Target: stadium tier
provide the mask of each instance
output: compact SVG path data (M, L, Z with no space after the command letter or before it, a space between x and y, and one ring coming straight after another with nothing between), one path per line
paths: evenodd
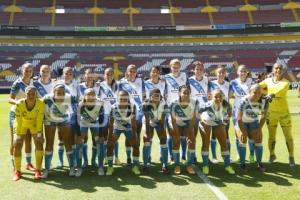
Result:
M188 72L195 60L200 60L205 63L205 67L208 73L212 72L216 66L221 65L226 66L230 72L235 73L235 69L238 64L244 64L254 72L264 71L266 63L272 63L276 62L278 58L282 58L289 67L290 70L300 67L300 51L295 49L265 49L260 50L234 50L202 51L174 53L154 52L150 53L122 52L115 52L113 53L96 51L86 52L54 52L56 51L48 52L31 51L33 52L20 51L16 52L12 51L0 51L0 67L1 71L0 76L0 87L5 87L10 86L13 81L17 78L22 64L27 61L32 62L35 67L35 73L37 73L40 65L45 64L50 65L52 71L54 71L65 66L69 66L73 67L78 66L82 74L85 68L94 68L95 71L101 74L106 67L118 66L119 70L124 72L126 67L130 64L135 64L138 68L138 72L147 76L147 74L153 65L164 66L168 65L170 60L178 57L181 61L182 69Z
M296 2L292 2L285 0L262 0L264 1L249 0L247 5L244 0L216 0L200 1L190 0L186 1L176 0L154 0L150 1L138 0L126 0L122 1L110 0L103 0L99 1L95 0L78 1L59 0L55 1L34 1L18 0L14 1L10 0L0 0L0 24L5 25L19 25L60 26L66 27L71 26L150 26L199 25L228 24L261 24L270 23L293 22L299 21L299 10L300 4Z

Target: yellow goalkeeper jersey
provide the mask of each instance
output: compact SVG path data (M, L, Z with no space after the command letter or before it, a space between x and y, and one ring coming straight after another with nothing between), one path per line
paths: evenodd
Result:
M289 110L286 96L289 89L289 85L290 85L289 81L283 78L282 80L275 82L272 77L266 79L260 83L261 87L267 89L267 94L274 94L275 96L269 106L269 112L279 112L284 113L289 112Z
M25 99L20 99L22 100L19 100L15 107L15 112L16 118L14 122L14 125L16 133L17 134L21 135L22 134L26 134L28 130L29 130L31 134L42 133L43 127L43 123L45 108L43 101L39 99L37 99L34 107L30 110L28 110L26 104Z

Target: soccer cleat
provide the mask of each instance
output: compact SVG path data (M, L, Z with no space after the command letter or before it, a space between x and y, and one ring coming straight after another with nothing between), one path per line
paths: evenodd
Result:
M188 173L188 174L192 175L196 173L195 172L192 166L190 165L186 167L186 169Z
M81 176L83 171L82 168L77 168L76 172L75 173L75 177L80 177Z
M135 165L132 169L132 172L136 175L140 175L141 173L139 167Z
M119 159L119 158L116 157L115 160L114 164L117 165L121 165L121 163Z
M249 155L249 163L255 163L255 160L254 155Z
M40 170L36 170L35 172L34 179L36 180L40 180L42 177L41 171Z
M86 161L84 161L82 165L82 168L86 168L88 166L88 162Z
M98 175L100 176L104 176L105 174L103 167L99 167L98 170Z
M149 168L150 167L143 167L143 173L144 175L148 175L150 173Z
M176 166L174 170L174 174L176 175L180 175L181 173L181 167L180 166Z
M132 163L132 162L131 158L127 158L127 164L129 167Z
M41 176L43 179L48 178L49 171L46 169L44 170L43 171L42 176Z
M162 167L162 172L165 174L169 174L169 170L168 167Z
M202 171L204 175L208 175L209 173L209 167L207 166L203 166Z
M266 168L260 163L259 165L258 163L257 170L259 170L261 172L265 172L266 170Z
M69 171L69 176L75 176L76 175L76 171L74 167L71 167Z
M240 165L240 170L245 173L246 171L247 173L246 165L244 164L242 165Z
M32 164L30 163L29 162L26 166L26 169L30 171L35 171L36 170Z
M295 162L294 157L289 157L289 165L290 167L294 167L295 166Z
M98 165L96 161L91 161L91 166L96 167L98 167ZM106 164L107 164L107 163L106 162Z
M212 164L218 164L219 160L218 162L217 158L213 158L211 161Z
M13 179L12 180L14 181L18 181L21 177L21 172L17 170L15 170L13 175Z
M270 155L269 160L269 162L270 164L274 162L276 159L277 158L276 155Z
M114 170L114 168L112 167L107 167L106 175L110 176L111 175L113 174Z
M235 172L234 170L231 166L227 166L226 168L225 166L225 170L227 173L232 175L236 173Z

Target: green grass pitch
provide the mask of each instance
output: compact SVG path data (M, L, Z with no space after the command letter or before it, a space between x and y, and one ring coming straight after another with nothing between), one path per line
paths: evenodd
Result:
M83 199L182 199L218 199L215 195L203 181L196 175L191 176L186 173L183 167L183 174L178 176L172 175L164 175L160 172L160 166L158 161L159 149L159 142L155 135L152 151L152 159L154 163L148 176L136 176L132 174L130 167L125 166L117 167L112 177L99 177L95 168L89 166L80 178L68 177L67 168L63 170L53 170L48 179L37 182L33 180L33 173L24 169L24 157L23 160L23 178L17 182L12 182L12 170L9 153L9 138L8 117L9 105L7 102L7 95L0 95L1 104L0 123L2 127L0 137L0 199L20 200L25 199ZM255 164L248 164L248 173L244 174L238 171L238 166L235 162L233 166L237 171L236 175L229 175L225 173L222 163L215 165L210 165L210 174L208 177L211 182L223 192L228 199L249 199L296 200L300 199L300 164L293 168L288 167L288 155L283 135L280 128L278 128L276 150L277 158L277 162L271 165L266 163L267 171L263 174L256 170ZM295 150L295 159L296 163L300 163L300 115L292 116L293 124L293 131ZM300 112L300 106L296 91L289 91L289 100L291 112ZM264 152L263 161L266 162L268 158L267 141L268 132L264 126ZM230 132L232 148L231 147L231 158L236 159L236 153L234 139L234 134L231 127ZM196 150L199 163L196 166L201 170L201 159L200 152L201 140L198 134L197 141L197 148ZM125 162L124 136L122 136L120 142L120 157L122 162ZM55 150L52 166L56 166L57 156ZM218 157L221 161L221 157L218 146ZM90 154L91 145L89 145L89 152ZM142 155L139 160L142 161ZM174 167L170 167L171 171Z

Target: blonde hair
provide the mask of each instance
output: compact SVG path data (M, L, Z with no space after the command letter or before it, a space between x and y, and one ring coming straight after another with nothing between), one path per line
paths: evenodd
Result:
M178 64L178 65L182 65L181 64L179 59L172 59L169 64L170 66Z

